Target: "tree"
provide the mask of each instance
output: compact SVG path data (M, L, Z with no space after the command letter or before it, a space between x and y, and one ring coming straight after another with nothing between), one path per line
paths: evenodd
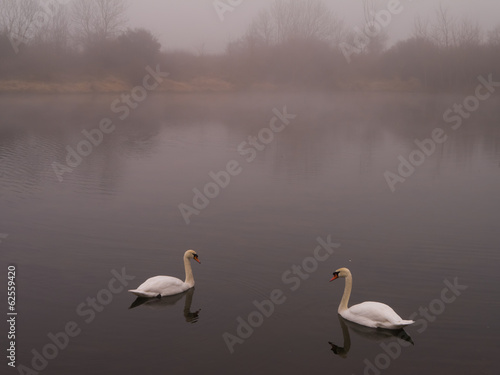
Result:
M451 48L453 41L453 30L455 19L449 14L449 10L440 4L436 11L436 21L431 28L430 38L440 47Z
M454 25L453 32L453 42L454 46L459 47L471 47L480 45L483 39L481 30L477 22L474 22L466 18L462 18L461 21Z
M60 6L55 8L51 16L46 19L46 21L36 34L33 43L38 46L50 51L52 53L61 53L71 51L70 38L70 18L68 8L64 6Z
M305 40L315 40L324 41L336 45L341 41L344 31L344 26L343 21L336 17L330 9L321 0L275 0L268 9L261 11L251 24L247 33L247 39L261 42L267 45L276 45L292 41Z
M387 32L381 28L382 26L378 24L376 17L377 9L373 0L363 0L363 10L366 26L370 31L369 42L366 47L367 52L371 55L377 55L384 51L388 38Z
M125 15L127 7L123 0L75 0L72 4L72 19L74 26L74 37L76 42L85 47L94 43L100 43L115 38L123 29L127 21Z
M34 23L36 20L37 15L40 15L40 8L38 2L35 0L25 0L21 1L13 0L0 0L0 31L6 35L7 35L15 52L18 53L20 45L28 43L35 33Z
M423 20L418 14L414 19L413 28L411 35L411 38L415 39L428 40L430 39L429 34L429 23L428 19Z
M157 37L154 36L149 30L142 28L131 29L129 28L118 37L117 41L120 47L124 51L128 51L128 54L138 57L149 63L153 63L157 59L160 52L161 45Z
M114 60L114 64L121 72L128 81L134 84L140 83L144 75L144 68L148 65L154 66L158 63L160 56L160 51L161 45L158 40L148 29L141 28L135 29L128 29L119 36L113 44L117 46L109 51Z
M492 46L495 46L500 47L500 24L493 29L488 32L488 44Z
M436 71L437 64L436 59L439 51L437 46L428 39L421 37L412 37L408 39L397 43L384 53L382 60L381 68L386 77L392 79L396 77L406 81L416 78L425 89L431 89L439 80L439 70Z

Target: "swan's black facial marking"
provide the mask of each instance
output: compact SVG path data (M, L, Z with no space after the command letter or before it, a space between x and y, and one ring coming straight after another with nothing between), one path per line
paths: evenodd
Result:
M330 280L330 282L337 279L338 277L339 279L339 272L333 272L333 276Z

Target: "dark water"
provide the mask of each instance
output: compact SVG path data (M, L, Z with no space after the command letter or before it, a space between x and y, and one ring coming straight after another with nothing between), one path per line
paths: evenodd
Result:
M497 374L500 292L498 277L500 234L500 99L485 100L455 131L443 119L444 112L467 95L363 94L257 94L223 96L151 96L122 121L109 108L115 96L1 96L0 154L2 290L6 290L7 264L17 266L16 362L28 367L37 366L47 374L147 374L151 373L288 374L322 373L349 374L420 374L424 373ZM355 279L351 304L371 299L389 304L404 318L414 317L418 322L405 330L415 345L383 332L368 330L339 320L336 312L345 281L328 282L334 269L349 266ZM135 288L148 277L160 274L183 277L182 253L195 248L203 264L193 264L196 287L191 293L129 308L135 298L123 289ZM109 118L115 127L77 166L64 172L60 183L53 169L54 161L66 165L67 145L75 149L85 138L81 131L96 129L103 118ZM418 140L428 139L436 128L442 128L447 139L421 160L413 173L390 189L383 173L397 171L401 156L408 159ZM260 132L285 105L290 117L285 127L279 119L273 123L278 132L261 131L268 144L240 156L238 146ZM179 209L179 204L193 205L194 188L201 190L208 184L213 199L186 223ZM224 188L214 188L209 172L223 171L231 160L238 168ZM52 344L51 333L60 338L59 349ZM254 327L237 327L250 319ZM15 374L4 359L2 366ZM58 334L66 328L73 336ZM45 362L36 352L51 358Z

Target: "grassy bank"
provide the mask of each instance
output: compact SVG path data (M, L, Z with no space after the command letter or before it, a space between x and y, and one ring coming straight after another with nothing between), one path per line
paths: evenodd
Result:
M67 93L117 93L129 91L133 88L133 85L115 77L110 76L103 79L93 79L95 78L61 81L20 80L8 80L0 81L0 93L35 93L44 94ZM213 78L197 78L187 82L181 82L169 79L165 79L155 91L164 92L188 93L207 92L225 92L234 91L234 87L231 83L221 80Z
M51 81L29 80L8 80L0 81L0 93L22 93L53 94L102 93L117 93L129 91L134 87L130 83L112 76L101 79L92 78ZM243 88L235 85L230 82L218 78L201 77L186 81L178 81L166 78L155 91L160 92L185 93L194 93L209 92L218 93L233 92L243 90L266 91L273 91L285 89L300 89L300 87L292 87L288 85L284 87L270 83L254 83ZM333 90L344 91L371 91L394 92L408 92L421 91L422 87L416 79L412 79L405 81L398 79L386 80L369 81L363 80L338 83Z

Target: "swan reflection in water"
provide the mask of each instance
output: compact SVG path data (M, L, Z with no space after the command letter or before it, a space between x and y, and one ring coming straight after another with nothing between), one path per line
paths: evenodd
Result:
M414 345L414 343L410 336L403 330L405 329L393 330L367 327L349 321L338 315L338 318L341 326L344 342L342 348L330 342L329 343L334 354L338 355L342 358L346 358L351 346L350 334L350 330L356 334L366 339L379 342L382 341L389 340L395 337L406 342L408 342ZM407 347L407 344L403 345Z
M135 301L130 305L129 309L135 308L141 305L153 309L161 309L166 308L169 306L173 306L180 300L185 296L185 301L183 313L185 318L186 322L191 323L196 323L198 319L200 309L194 312L191 312L191 306L193 298L195 287L189 289L185 292L177 294L172 296L168 296L159 298L153 298L137 297Z

